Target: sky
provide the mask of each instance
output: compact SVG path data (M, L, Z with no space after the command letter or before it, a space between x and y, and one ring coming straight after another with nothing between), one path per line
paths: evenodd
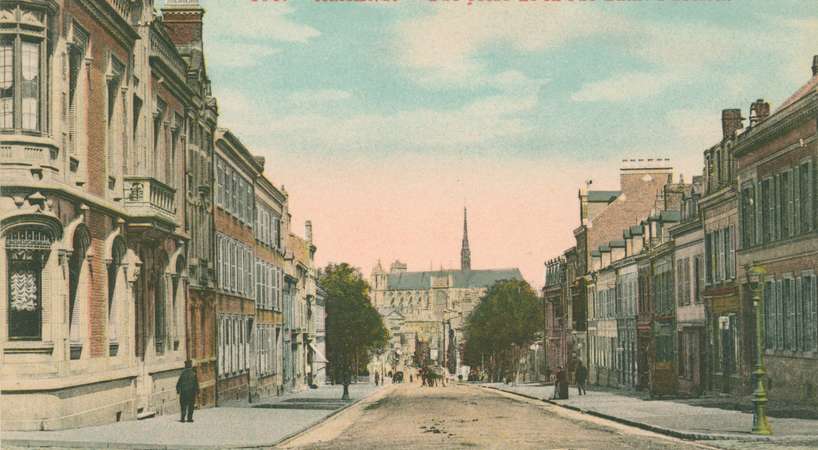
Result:
M459 266L464 206L468 207L472 269L518 267L532 286L543 286L544 262L574 245L572 230L579 225L577 190L588 179L595 189L616 189L621 159L667 157L686 180L702 172L702 152L720 139L720 110L740 107L747 117L750 103L759 97L771 102L773 109L810 78L812 55L818 53L818 9L812 0L652 1L441 1L345 2L237 0L200 0L206 11L204 37L207 68L219 106L219 125L231 129L253 152L266 157L266 175L289 193L293 232L303 235L304 220L313 221L318 265L346 261L369 273L376 263L402 260L413 270Z

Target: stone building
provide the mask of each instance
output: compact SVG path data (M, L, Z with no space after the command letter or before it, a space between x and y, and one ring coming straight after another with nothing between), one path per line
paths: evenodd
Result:
M632 267L638 260L637 256L642 250L642 242L635 250L633 240L642 241L642 224L634 234L632 227L643 219L647 219L651 213L662 209L665 187L671 182L672 168L668 159L624 159L620 172L620 191L605 191L589 190L590 182L579 191L581 225L574 231L577 252L576 277L573 282L578 293L573 302L584 303L587 314L587 350L584 354L589 372L589 381L610 385L638 385L633 375L634 366L638 366L636 352L631 351L635 337L636 313L629 302L637 300L635 295L624 295L626 289L631 289L634 282L632 272L639 272Z
M445 269L428 271L410 272L405 264L395 260L387 273L378 262L371 275L371 302L382 316L391 334L388 350L375 365L388 371L403 370L426 361L414 361L418 342L428 351L426 357L440 365L448 368L450 373L466 374L459 372L465 320L491 285L500 280L509 279L524 280L518 269L472 270L466 211L464 209L464 228L461 252L461 266L459 270Z
M283 294L285 259L285 240L282 230L286 228L284 218L289 217L287 195L283 190L279 189L265 177L260 176L255 179L255 297L256 309L254 337L252 347L256 356L251 381L252 398L257 399L281 393L284 382L282 373L283 321ZM263 166L264 158L256 157L257 161Z
M752 309L740 299L736 268L736 231L738 224L738 209L734 149L736 136L743 127L741 113L739 109L727 109L722 112L722 140L704 152L705 167L704 174L704 192L699 204L704 233L705 288L702 294L706 309L707 337L708 345L711 349L706 378L709 384L705 388L725 392L745 390L752 368L752 333L745 333L753 327Z
M708 347L705 342L705 309L702 297L702 292L704 285L704 235L698 205L702 190L702 177L694 177L692 185L682 200L680 223L669 228L670 237L674 241L675 293L676 323L678 394L693 396L700 394L706 384L704 377L707 372L706 367L708 360Z
M256 313L255 290L255 178L264 168L238 138L227 129L217 129L215 137L215 201L214 222L218 286L216 301L218 373L217 396L219 402L251 398L252 363L251 346L254 333Z
M196 1L178 0L168 0L162 12L162 19L167 29L167 34L187 66L184 74L191 101L186 111L185 119L187 123L181 139L185 147L185 170L179 175L186 188L184 199L185 215L185 232L190 238L187 255L189 292L189 297L186 314L188 359L192 360L197 370L200 386L198 405L206 406L215 404L216 369L215 338L216 317L213 291L216 281L214 247L212 243L213 231L213 145L218 116L216 101L211 95L211 88L205 65L202 36L204 11Z
M187 132L194 125L187 114L203 96L188 85L188 65L161 18L155 17L152 2L84 0L76 2L18 0L0 5L0 57L1 112L0 179L4 180L0 197L0 270L7 281L0 284L2 327L0 333L0 384L2 388L3 429L55 429L115 421L170 412L178 408L173 385L188 353L185 325L188 277L186 253L190 235L185 228Z
M284 379L285 389L295 391L303 389L310 384L312 375L312 367L309 347L311 342L309 331L310 326L311 304L315 302L317 285L314 264L314 256L316 248L311 242L294 234L290 233L288 239L288 251L284 282ZM309 223L307 235L311 238L311 225Z
M815 208L815 170L818 135L816 124L818 73L818 55L813 61L811 78L771 114L769 104L760 99L750 106L749 127L737 136L733 150L737 165L737 180L740 191L740 214L737 282L742 285L740 304L745 308L745 321L754 318L750 296L747 290L746 269L750 264L761 264L767 272L764 290L764 344L769 381L768 394L772 398L815 405L817 399L815 375L818 365L818 309L815 271L818 266ZM749 353L753 352L755 330L752 323L745 322L745 331L749 336L742 341L751 345Z

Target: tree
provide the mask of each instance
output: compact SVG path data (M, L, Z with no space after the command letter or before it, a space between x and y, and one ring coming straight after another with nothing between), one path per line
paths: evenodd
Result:
M381 317L368 300L369 287L359 270L346 263L331 264L319 272L319 283L325 293L326 309L326 356L328 360L328 371L334 382L344 384L342 400L349 400L349 386L352 374L365 366L373 353L383 350L388 340L388 334Z
M542 303L529 284L522 280L500 280L491 286L472 313L468 316L465 327L465 340L464 359L471 366L479 366L483 369L488 368L493 380L502 379L511 369L516 376L519 369L519 360L536 338L536 334L542 331Z

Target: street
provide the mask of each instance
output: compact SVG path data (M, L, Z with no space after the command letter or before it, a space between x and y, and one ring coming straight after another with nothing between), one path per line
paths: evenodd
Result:
M706 448L567 410L540 402L468 385L452 385L448 387L426 388L414 383L388 389L350 408L319 426L282 445L286 448L310 449L459 448L574 448L607 449L614 448L671 449Z

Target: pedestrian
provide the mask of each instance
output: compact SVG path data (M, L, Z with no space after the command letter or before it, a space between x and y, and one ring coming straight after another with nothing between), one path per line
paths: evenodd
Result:
M558 372L559 392L559 398L565 400L569 399L568 384L568 374L566 370L560 367Z
M378 386L379 384L379 373L377 372L375 372L374 379L375 385Z
M410 379L410 383L413 383L413 374L410 373L409 377Z
M176 386L176 390L180 397L181 422L193 422L193 415L196 396L199 390L199 385L196 372L192 366L192 360L185 360L185 367L178 380Z
M587 395L586 391L585 386L587 379L587 368L583 365L582 361L578 361L577 367L575 371L575 375L577 386L578 391L578 395Z

